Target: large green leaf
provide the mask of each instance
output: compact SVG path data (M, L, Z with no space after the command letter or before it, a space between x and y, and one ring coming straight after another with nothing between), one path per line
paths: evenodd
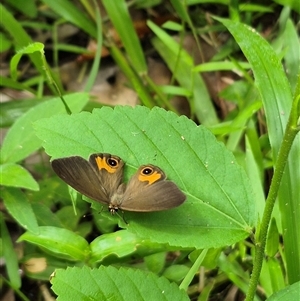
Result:
M182 300L189 300L187 294L174 283L170 283L165 277L159 277L152 273L134 269L116 268L111 266L107 267L102 266L98 269L91 269L86 266L82 268L75 267L64 270L57 270L51 279L53 291L58 295L58 300L71 300L75 301L90 300L152 300L168 300L173 301Z
M233 155L205 128L196 124L184 116L179 117L173 113L157 108L150 110L144 107L117 107L113 109L105 107L95 110L91 113L84 112L68 116L61 115L35 122L36 133L42 140L47 153L55 158L77 155L87 158L90 154L98 152L106 152L118 155L126 162L125 177L137 170L141 164L153 163L164 169L170 179L174 181L183 191L187 196L187 201L179 207L171 210L152 213L138 213L126 212L125 216L129 230L160 243L168 243L174 246L205 248L216 247L231 244L248 236L254 223L255 217L254 203L248 179L244 171L237 163Z
M283 141L283 137L291 111L293 98L290 84L285 73L280 59L270 45L253 29L241 23L223 19L216 18L225 25L232 34L242 50L251 65L255 79L255 82L260 93L265 112L267 122L269 138L272 148L274 162L276 162L279 149ZM298 281L300 273L300 247L299 243L300 237L300 228L298 224L300 217L299 201L300 189L299 181L300 177L299 159L300 149L300 136L298 135L295 140L291 149L284 174L280 184L279 197L279 203L281 211L282 223L282 228L286 229L283 233L286 253L287 267L290 283ZM299 113L293 112L294 116ZM294 43L299 43L296 39Z

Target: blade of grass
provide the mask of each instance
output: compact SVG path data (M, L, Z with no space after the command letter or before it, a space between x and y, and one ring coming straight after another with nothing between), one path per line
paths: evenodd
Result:
M10 283L12 287L17 289L21 287L21 280L19 272L18 264L18 260L16 252L14 250L12 241L4 220L3 214L1 212L0 216L1 230L1 235L3 247L3 255L5 259L5 264L8 276L10 280Z
M291 84L292 90L293 91L295 90L297 83L297 82L299 75L299 71L300 59L299 61L300 54L299 56L300 50L300 45L297 32L293 23L291 19L288 19L286 25L285 31L283 35L284 39L284 46L287 47L287 51L284 58L285 59L287 71L287 75Z
M126 51L128 58L134 69L139 75L143 74L147 72L147 66L145 58L138 38L135 30L130 16L127 7L126 2L122 0L116 1L107 0L103 0L102 2L108 14L110 19L115 27L116 31L117 31Z
M189 54L184 50L180 48L177 42L164 31L157 26L152 21L148 21L148 25L158 37L152 40L153 45L163 58L172 72L175 74L175 77L182 87L190 91L191 91L192 98L191 106L194 106L197 117L202 124L208 126L213 125L218 123L218 118L204 82L201 76L193 71L194 66L193 61ZM178 55L180 56L178 61Z
M291 89L279 58L269 44L259 35L252 29L238 22L217 18L221 22L227 27L234 37L252 66L253 71L257 87L260 92L266 115L270 142L272 147L273 157L275 163L274 174L266 203L265 211L258 236L257 234L256 257L253 272L248 293L247 300L252 300L255 292L264 254L264 250L267 231L275 201L278 194L284 232L283 233L287 264L287 268L289 283L293 283L299 280L300 270L300 248L299 244L300 236L300 229L298 225L300 217L299 203L300 187L299 183L300 173L299 165L294 162L299 162L300 144L300 136L296 137L299 130L299 125L297 126L299 115L299 94L296 94L293 102L292 97ZM300 84L298 84L297 92L299 93Z
M128 62L120 50L116 45L111 45L110 48L110 52L115 61L127 78L131 83L134 89L137 93L142 103L149 108L152 108L155 104L152 98L146 88L143 84L140 77L132 70L128 64Z
M74 5L72 1L64 0L56 1L46 0L41 1L43 2L59 15L63 17L64 19L77 26L84 31L90 35L90 36L95 38L97 35L97 33L95 25L87 16L84 11L82 11L77 7Z
M84 89L85 93L86 92L90 91L97 77L100 64L101 57L102 43L103 42L102 35L102 28L101 17L98 5L97 4L95 0L94 3L96 14L97 34L97 46L95 55L92 67Z
M208 249L204 249L200 254L197 259L194 263L192 267L190 269L188 273L183 280L180 285L180 289L184 289L186 292L188 288L193 279L194 279L195 275L199 270L202 263L207 253Z

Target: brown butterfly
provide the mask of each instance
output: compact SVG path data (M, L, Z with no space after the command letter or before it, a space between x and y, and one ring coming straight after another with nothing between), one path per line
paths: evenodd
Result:
M93 154L89 157L89 161L79 156L75 156L57 159L53 160L51 164L53 169L59 177L69 185L82 194L92 199L108 205L109 211L113 214L119 209L138 212L151 212L165 210L181 205L186 199L185 194L178 188L176 184L166 179L165 173L158 167L150 164L140 166L136 173L132 176L127 185L123 181L123 176L124 162L120 157L105 153Z

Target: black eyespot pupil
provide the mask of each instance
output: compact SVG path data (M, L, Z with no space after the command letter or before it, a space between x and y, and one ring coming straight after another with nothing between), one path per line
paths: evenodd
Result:
M144 175L148 175L152 173L152 169L150 168L144 168L142 172Z
M109 159L108 160L108 164L113 167L117 166L118 164L117 160L111 158Z

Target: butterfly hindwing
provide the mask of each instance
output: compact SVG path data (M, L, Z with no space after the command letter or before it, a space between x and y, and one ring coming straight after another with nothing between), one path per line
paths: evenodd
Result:
M153 165L145 165L140 167L135 175L130 180L125 191L120 208L124 210L140 212L148 212L166 210L181 205L185 201L186 197L176 184L170 181L166 180L166 177L162 170Z

